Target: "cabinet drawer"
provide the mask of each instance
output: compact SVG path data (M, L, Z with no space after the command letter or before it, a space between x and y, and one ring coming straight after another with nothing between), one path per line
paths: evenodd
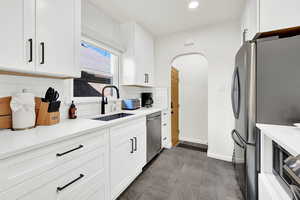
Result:
M74 160L67 162L63 165L59 166L30 179L22 183L17 185L9 190L0 194L0 199L10 200L21 199L19 200L40 199L48 200L63 199L75 199L66 197L73 196L78 196L86 194L87 195L98 189L95 185L90 185L90 188L87 188L88 182L93 180L93 177L97 176L97 184L106 183L108 179L108 168L109 164L108 153L108 144L107 146L101 147L93 151L86 155ZM84 189L81 194L81 188L85 188ZM101 174L101 177L98 177L97 174ZM106 187L105 191L109 190Z
M100 131L93 133L87 134L67 141L48 146L47 147L32 151L16 156L5 159L0 161L0 171L5 173L0 173L0 192L5 190L28 179L38 175L49 170L81 157L81 156L85 156L90 152L108 143L108 131Z
M59 198L61 200L109 200L109 195L110 197L109 190L109 185L108 176L107 179L102 178L105 177L108 172L109 171L104 171L96 173L96 175L87 180L82 182L80 185L80 182L76 188L76 186L68 191L64 191L66 192L61 194Z
M139 130L143 130L142 131L146 129L146 119L145 117L140 119L134 120L131 121L115 127L112 127L110 131L111 143L111 149L115 149L116 148L122 143L125 141L129 140L130 136L132 136L133 137L135 133L140 132Z

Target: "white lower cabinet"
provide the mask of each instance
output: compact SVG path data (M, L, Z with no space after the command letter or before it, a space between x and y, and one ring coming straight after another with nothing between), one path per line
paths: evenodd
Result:
M278 181L276 177L271 173L262 173L260 174L259 175L259 182L258 180L259 186L259 200L293 200Z
M138 120L134 120L130 122L111 128L110 132L111 142L111 194L112 192L111 198L116 199L128 186L141 172L146 163L146 117Z
M162 111L162 141L161 139L162 143L162 147L167 148L171 148L171 142L170 127L171 123L170 122L170 118L169 109L168 111L167 109Z
M83 136L72 139L30 152L28 155L9 158L0 162L1 172L4 168L7 173L1 173L1 180L8 181L9 184L0 192L0 199L11 200L36 200L40 199L47 200L106 200L110 200L109 159L109 131L105 130L100 132L88 133ZM53 157L49 156L53 153ZM43 167L47 170L42 170Z
M116 199L142 171L142 169L146 164L146 117L142 117L112 127L108 129L89 133L34 150L0 160L0 200L37 200L41 199L46 200L107 200Z

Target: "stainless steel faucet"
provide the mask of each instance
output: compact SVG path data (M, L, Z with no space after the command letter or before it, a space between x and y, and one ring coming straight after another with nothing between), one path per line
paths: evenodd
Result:
M104 96L105 89L109 88L113 88L115 89L117 93L117 97L118 99L120 98L119 91L118 87L113 85L108 85L110 86L105 86L102 90L102 94L101 109L101 114L105 114L105 105L109 103L108 102L107 97Z

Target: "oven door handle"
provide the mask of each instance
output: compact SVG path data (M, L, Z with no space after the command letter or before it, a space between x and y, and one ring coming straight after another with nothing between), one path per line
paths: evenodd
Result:
M300 200L300 188L299 187L295 185L291 185L290 188L291 191L293 196L293 200Z
M240 147L244 149L245 149L245 144L244 146L242 140L238 134L238 132L234 129L231 133L232 138L235 143ZM239 141L237 141L236 137L237 137Z

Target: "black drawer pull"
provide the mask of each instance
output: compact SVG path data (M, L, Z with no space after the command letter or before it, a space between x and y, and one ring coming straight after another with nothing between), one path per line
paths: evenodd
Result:
M134 137L135 143L134 151L137 151L137 137Z
M29 38L31 39L28 39L28 41L30 45L30 57L28 61L29 63L33 61L33 39Z
M59 192L63 190L71 185L76 182L83 178L85 176L82 174L80 174L80 176L74 180L65 185L66 186L61 187L57 187L57 192Z
M45 43L43 42L40 43L41 47L41 55L42 53L41 58L42 56L40 64L45 64Z
M84 147L83 145L79 145L78 147L70 150L63 153L57 153L56 156L59 157L60 157L67 154L80 149Z
M131 152L129 153L134 153L134 149L133 145L134 141L133 139L130 139L131 143Z

